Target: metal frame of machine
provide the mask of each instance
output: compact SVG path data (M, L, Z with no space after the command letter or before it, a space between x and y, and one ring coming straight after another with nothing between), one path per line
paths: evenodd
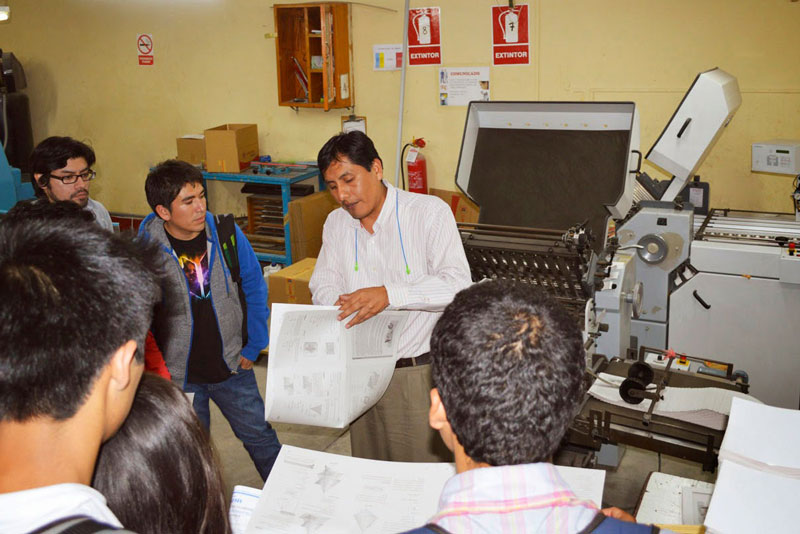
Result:
M621 396L631 395L631 404L635 404L635 397L650 402L648 411L644 412L606 403L585 394L581 407L568 432L567 439L571 445L584 447L591 450L599 450L603 444L626 444L702 463L704 470L713 471L717 465L717 452L725 432L652 413L665 387L715 387L747 393L748 384L739 376L734 376L732 364L680 354L666 356L668 351L641 346L636 360L607 359L599 356L594 356L589 376L606 373L626 378L621 389ZM671 368L674 360L681 357L706 364L713 363L726 367L724 376L707 375ZM664 354L668 362L663 370L645 364L645 354L654 352ZM656 383L656 390L645 390L648 383Z
M800 392L800 361L786 317L800 316L800 257L788 254L788 242L800 244L800 224L764 213L742 222L732 210L713 210L705 220L695 219L694 207L677 196L702 163L742 102L736 79L718 68L699 74L648 155L648 159L673 176L661 184L640 172L638 116L631 103L473 102L469 106L455 184L482 207L480 224L459 227L475 281L485 278L513 278L535 284L559 298L582 320L588 355L593 355L593 370L626 376L634 362L622 360L636 347L673 348L683 353L707 355L727 361L725 377L697 374L708 359L690 361L688 372L669 368L655 371L656 379L673 385L747 390L748 372L755 396L773 405L796 407ZM709 470L716 465L715 451L724 433L656 415L643 419L642 414L587 398L569 434L571 443L595 449L604 443L626 443L701 462ZM629 129L626 145L596 143L598 137L581 133L610 127ZM569 249L567 235L578 227L590 237L591 247ZM596 223L600 213L617 220L615 235ZM506 161L528 147L532 154L515 163ZM599 152L617 151L615 158L595 157L587 144ZM613 189L610 195L595 194L600 183ZM512 153L504 154L494 137L507 144ZM499 190L512 191L499 200L491 198ZM758 314L748 322L741 319L751 309ZM593 198L605 211L586 207ZM785 389L784 395L771 397L775 389ZM485 215L482 200L490 202ZM516 223L531 229L509 227Z

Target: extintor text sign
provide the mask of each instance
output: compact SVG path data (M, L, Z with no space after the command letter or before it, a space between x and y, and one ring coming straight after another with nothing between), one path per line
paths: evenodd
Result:
M529 25L529 10L527 4L517 4L513 8L508 6L491 6L493 41L492 51L493 57L493 65L507 65L530 64Z
M442 64L441 49L441 20L439 7L429 7L425 8L414 8L409 10L408 47L409 65L438 65Z

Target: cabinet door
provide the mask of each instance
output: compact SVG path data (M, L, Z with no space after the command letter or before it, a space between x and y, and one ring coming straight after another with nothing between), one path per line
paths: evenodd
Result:
M331 85L335 90L335 99L336 107L352 107L354 100L353 96L352 77L350 59L351 49L349 27L350 14L349 13L350 7L349 3L335 3L330 6L333 24L331 40L332 51L331 55L333 78Z

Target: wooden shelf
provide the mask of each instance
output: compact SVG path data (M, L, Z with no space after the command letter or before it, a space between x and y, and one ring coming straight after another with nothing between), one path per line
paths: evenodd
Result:
M351 67L350 63L349 4L344 2L309 2L294 4L277 4L273 6L276 28L278 35L276 47L278 78L278 95L279 105L295 108L320 108L326 110L353 107L354 103ZM311 68L312 58L322 56L322 68ZM309 102L295 102L296 98L307 99ZM312 31L319 29L320 34Z

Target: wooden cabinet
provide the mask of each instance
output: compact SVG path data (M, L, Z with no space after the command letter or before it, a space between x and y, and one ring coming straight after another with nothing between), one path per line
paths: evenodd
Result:
M297 108L320 108L325 110L352 107L354 102L350 56L349 4L342 2L323 2L319 3L279 4L273 5L277 37L276 45L279 105Z

